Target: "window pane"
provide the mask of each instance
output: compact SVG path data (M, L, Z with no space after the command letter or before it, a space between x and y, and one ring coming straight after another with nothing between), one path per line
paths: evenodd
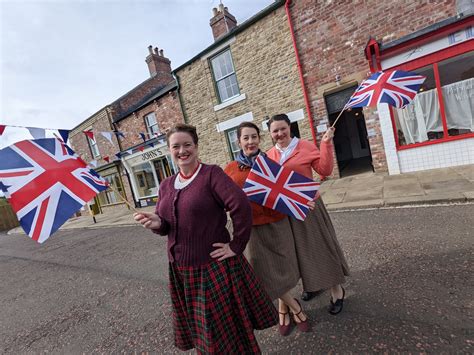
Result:
M239 90L237 81L236 76L237 75L233 74L232 75L224 79L223 79L217 83L220 97L222 102L227 100L235 96L239 95Z
M151 165L148 163L144 163L137 166L132 167L133 175L137 188L139 197L143 197L157 194L157 189Z
M220 98L222 102L226 101L229 97L229 95L228 95L225 83L225 80L220 80L222 81L217 82L217 85L219 93Z
M94 157L96 157L100 155L100 153L98 147L98 146L95 140L88 138L91 151Z
M471 52L440 62L438 66L448 129L449 136L454 136L474 132L474 52Z
M227 137L231 151L231 154L233 157L234 160L240 152L240 148L238 144L237 131L237 129L236 128L226 132L227 136Z
M443 138L443 129L436 86L434 76L432 65L412 71L427 77L420 90L413 101L403 109L393 109L399 144L404 145L428 141Z

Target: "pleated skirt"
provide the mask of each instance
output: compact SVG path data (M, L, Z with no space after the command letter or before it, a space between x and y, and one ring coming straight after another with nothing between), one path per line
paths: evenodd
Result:
M275 223L253 226L250 239L244 252L245 256L270 297L273 300L279 297L295 287L300 277L299 267L296 255L295 243L293 239L291 226L288 217Z
M184 351L194 348L200 353L211 354L259 354L260 350L254 334L254 329L263 329L274 326L278 321L278 314L269 297L266 293L243 255L239 255L220 262L214 261L199 267L180 266L175 263L169 263L170 292L173 310L173 322L175 346Z
M304 291L316 291L326 289L345 282L345 276L349 276L349 268L343 252L338 242L333 224L320 196L316 201L315 209L309 213L304 221L300 221L292 218L288 218L292 233L299 270L303 285Z

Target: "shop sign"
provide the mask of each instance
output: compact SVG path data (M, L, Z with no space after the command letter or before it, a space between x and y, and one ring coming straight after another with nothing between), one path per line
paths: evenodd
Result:
M159 148L143 152L128 159L126 159L127 164L131 166L132 166L149 161L156 159L163 156L167 153L167 151L166 147L161 147L163 148Z

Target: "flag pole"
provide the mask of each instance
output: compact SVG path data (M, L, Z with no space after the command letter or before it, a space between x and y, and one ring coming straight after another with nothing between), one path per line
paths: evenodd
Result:
M339 114L332 125L331 126L330 128L334 128L334 127L344 111L345 111L346 107L344 105L344 107Z

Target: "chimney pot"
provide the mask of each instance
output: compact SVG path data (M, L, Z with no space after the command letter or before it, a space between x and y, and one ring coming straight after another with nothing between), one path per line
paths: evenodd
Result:
M158 49L156 46L154 49L154 53L158 55L159 51L158 53Z
M221 2L219 5L219 12L223 12L224 10L224 6Z
M159 49L159 55L162 57L164 57L164 52L162 48L160 51Z
M152 48L154 48L150 45L148 46L149 54L153 54Z
M212 10L213 16L217 16L218 12L217 8L213 8Z

